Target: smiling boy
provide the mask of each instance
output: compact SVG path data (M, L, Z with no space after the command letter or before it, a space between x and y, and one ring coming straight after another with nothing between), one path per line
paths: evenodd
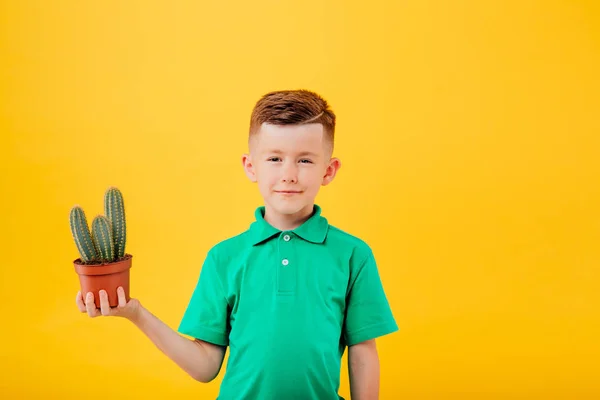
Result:
M364 241L329 224L315 200L321 186L331 183L341 166L340 160L332 156L334 147L335 115L321 96L308 90L269 92L256 103L251 116L248 154L243 154L242 163L247 177L258 186L265 205L256 208L254 220L246 231L217 243L208 251L196 285L177 331L170 329L133 298L126 304L122 290L118 290L120 306L110 309L105 292L101 292L101 310L95 308L92 295L88 293L84 304L81 292L76 296L79 308L91 316L112 315L127 317L148 336L156 346L190 375L201 382L210 382L219 374L227 347L230 352L218 399L247 399L268 400L273 399L332 400L343 399L338 395L342 354L348 349L348 368L352 400L379 399L379 362L375 339L398 330L382 285L373 253Z

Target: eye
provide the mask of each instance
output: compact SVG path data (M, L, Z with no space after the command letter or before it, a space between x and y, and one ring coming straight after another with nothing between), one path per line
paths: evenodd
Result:
M303 159L299 162L306 163L312 163L312 161L308 159Z
M267 160L270 161L278 161L281 159L278 157L271 157Z

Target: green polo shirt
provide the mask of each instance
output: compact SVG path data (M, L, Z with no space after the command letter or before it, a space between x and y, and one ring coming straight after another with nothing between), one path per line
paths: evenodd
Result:
M399 330L383 289L373 252L364 241L329 224L316 204L312 216L295 230L279 231L264 220L264 206L256 209L255 220L245 232L218 243L208 251L186 311L178 329L180 333L212 343L229 347L229 356L218 400L329 400L339 400L341 358L346 347Z

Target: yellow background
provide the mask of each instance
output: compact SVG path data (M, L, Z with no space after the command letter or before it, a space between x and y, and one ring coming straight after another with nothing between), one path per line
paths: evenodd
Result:
M596 1L250 1L206 1L6 1L1 4L0 103L2 217L0 301L1 334L0 398L215 398L222 375L207 386L192 380L125 319L91 318L77 311L74 299L79 284L71 262L78 256L69 230L68 215L73 204L81 204L90 218L102 211L102 196L107 186L116 185L124 192L128 222L128 252L134 254L131 293L168 325L176 329L194 287L204 254L212 244L246 229L261 201L256 187L243 175L241 163L252 105L266 91L308 87L328 98L338 116L336 155L344 162L337 179L317 197L331 223L365 239L374 248L388 295L401 331L380 340L381 399L600 399L599 245L600 241L600 116L600 10ZM340 394L349 395L345 357Z

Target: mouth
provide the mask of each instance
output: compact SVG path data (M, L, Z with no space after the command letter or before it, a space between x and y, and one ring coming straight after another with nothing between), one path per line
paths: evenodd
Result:
M299 194L302 192L300 191L293 191L289 190L291 191L275 191L276 193L283 194Z

